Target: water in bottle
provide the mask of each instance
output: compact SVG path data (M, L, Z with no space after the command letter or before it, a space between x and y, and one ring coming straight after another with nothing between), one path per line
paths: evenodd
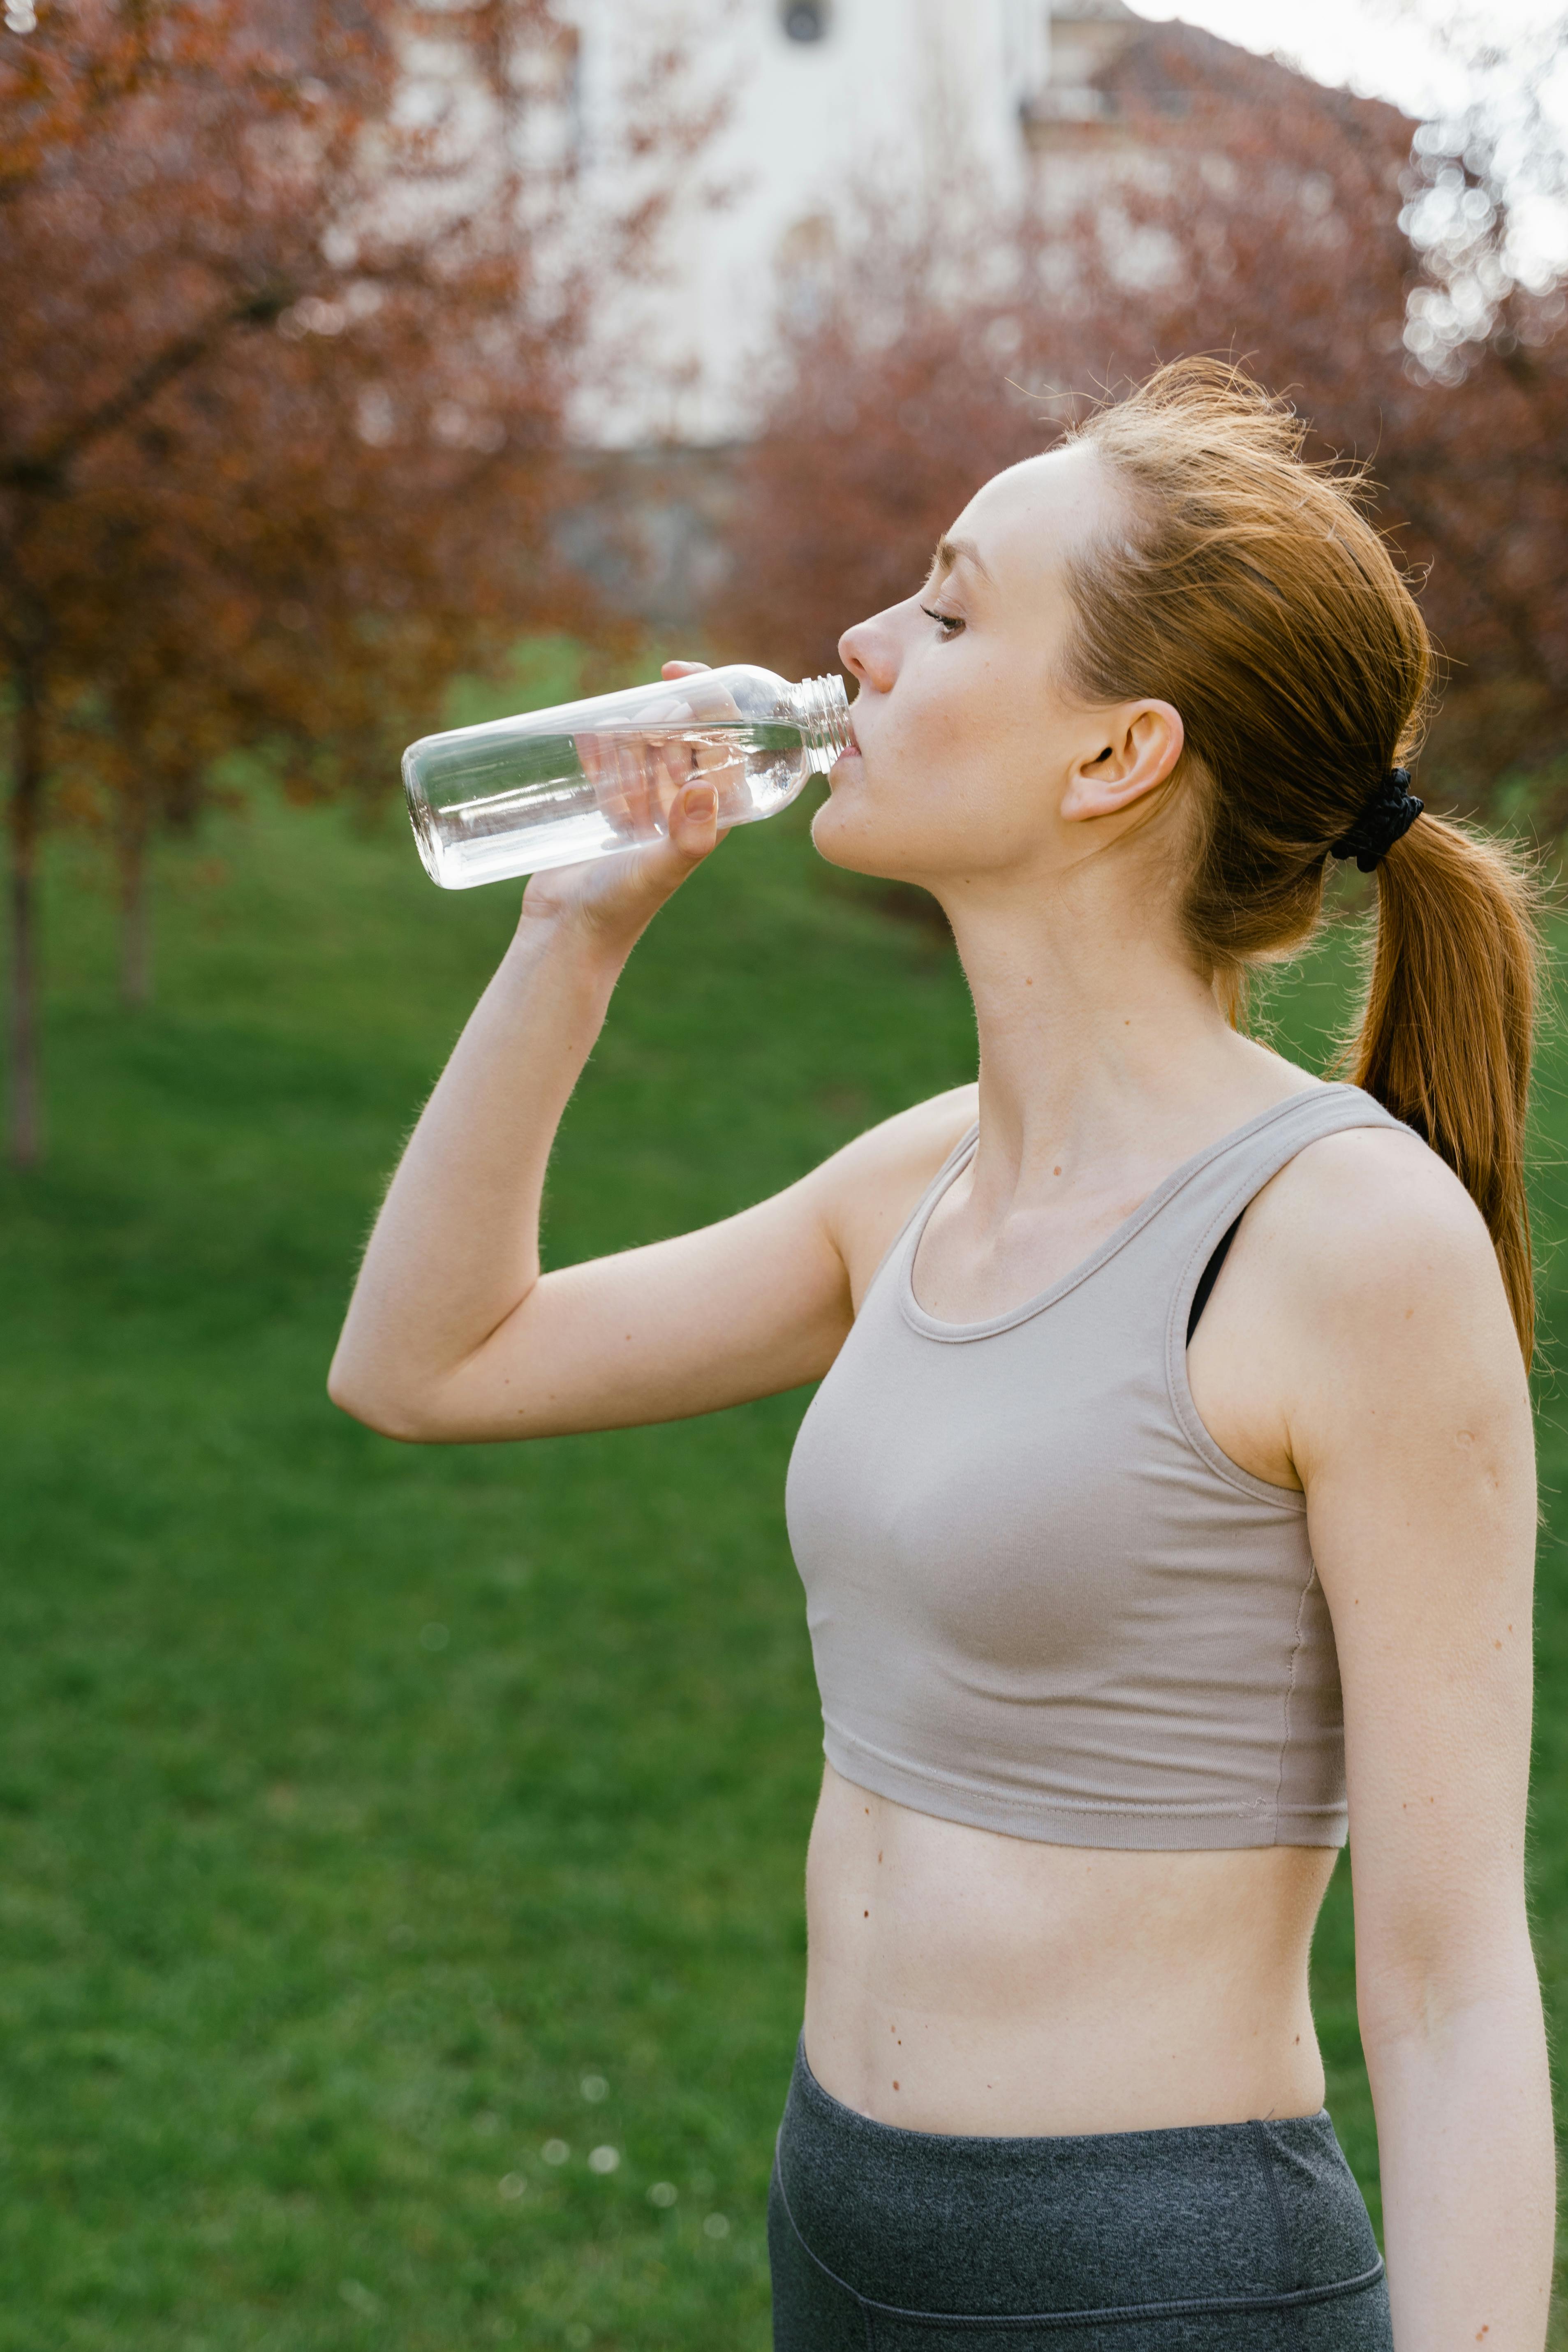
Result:
M793 685L761 667L733 665L420 739L403 754L403 774L415 835L426 871L443 887L468 887L633 848L665 835L675 793L695 780L715 786L721 826L772 816L795 797L813 771L824 772L854 743L842 679L828 676Z

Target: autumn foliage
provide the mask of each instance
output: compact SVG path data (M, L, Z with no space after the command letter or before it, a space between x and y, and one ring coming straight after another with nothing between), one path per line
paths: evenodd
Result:
M481 668L531 626L589 625L593 600L558 559L560 508L584 477L561 462L574 389L605 357L593 334L595 291L639 268L701 133L674 53L654 52L629 126L623 215L589 219L568 136L574 36L548 0L424 9L395 0L54 0L31 31L0 36L0 720L6 759L13 1150L37 1152L36 875L47 824L87 824L112 846L121 884L126 994L147 991L146 845L160 826L194 823L236 745L265 751L294 793L387 790L400 744L426 727L454 671ZM1429 795L1474 808L1521 778L1545 826L1568 820L1568 341L1563 296L1503 289L1462 343L1426 352L1419 316L1432 268L1412 236L1412 123L1176 25L1141 35L1101 76L1094 122L1041 124L1034 199L1005 217L978 205L963 168L921 208L870 196L840 206L837 256L788 281L755 438L735 459L732 575L710 622L714 647L806 673L831 665L841 627L918 583L935 537L986 474L1049 443L1085 402L1182 352L1233 354L1311 418L1316 448L1367 463L1450 666L1444 709L1422 771ZM1483 159L1446 164L1479 219L1496 212Z
M1568 361L1562 296L1507 291L1481 333L1436 368L1422 364L1406 331L1428 272L1409 235L1413 124L1390 107L1327 89L1184 26L1152 29L1112 68L1101 89L1115 140L1044 146L1036 202L1007 219L966 210L962 188L942 192L918 217L869 198L842 222L836 265L786 289L773 383L759 436L740 460L735 583L725 594L719 637L804 672L829 666L839 629L917 586L936 537L988 473L1048 445L1083 404L1181 353L1235 356L1311 420L1313 450L1367 464L1378 487L1378 517L1423 581L1426 609L1447 659L1447 693L1422 774L1443 803L1484 808L1502 778L1534 778L1539 819L1553 830L1568 817Z
M146 989L144 846L159 824L189 822L213 786L214 759L237 745L269 748L297 793L388 785L401 743L426 729L455 669L476 669L530 625L572 625L585 595L552 556L565 408L589 322L586 283L560 235L573 173L557 100L572 41L545 0L498 0L432 16L369 0L55 0L29 34L0 37L0 352L8 394L0 431L0 643L9 738L12 1139L22 1160L37 1153L35 874L46 821L96 824L116 846L124 893L127 992ZM633 216L597 224L596 271L632 266L653 214L644 200Z

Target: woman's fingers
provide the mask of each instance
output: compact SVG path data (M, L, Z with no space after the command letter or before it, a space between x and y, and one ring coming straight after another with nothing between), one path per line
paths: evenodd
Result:
M533 916L577 915L630 939L717 844L737 810L730 805L733 784L743 781L743 762L721 733L716 742L701 715L684 701L647 713L647 732L637 724L584 731L575 739L582 769L610 826L635 853L548 871L530 881L524 909ZM666 663L665 677L687 677L707 669L700 663Z
M700 864L720 839L720 797L710 783L686 783L670 803L670 847L687 870Z
M661 675L667 678L677 678L707 670L710 666L705 663L674 660L665 662L661 667Z
M604 919L634 919L639 929L716 845L721 837L716 794L710 785L688 783L671 794L666 824L660 836L646 843L634 856L605 860L598 866L575 869L581 876L581 897L585 906Z
M580 919L627 947L655 913L722 838L715 791L710 783L686 782L670 795L667 832L626 855L608 856L564 868L550 869L531 878L524 898L524 913L531 917Z
M672 798L669 814L669 839L679 853L692 863L707 856L715 845L719 835L718 793L710 782L694 782L686 783Z

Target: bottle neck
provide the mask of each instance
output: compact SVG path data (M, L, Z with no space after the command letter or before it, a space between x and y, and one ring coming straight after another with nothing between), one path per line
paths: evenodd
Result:
M795 709L812 768L826 775L839 755L854 747L849 705L842 678L835 674L805 679L795 690Z

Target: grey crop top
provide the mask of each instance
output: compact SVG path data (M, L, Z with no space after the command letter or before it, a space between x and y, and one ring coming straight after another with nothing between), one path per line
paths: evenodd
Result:
M805 1416L790 1464L785 1508L805 1593L830 1762L848 1780L921 1811L1018 1836L1079 1846L1160 1849L1342 1844L1347 1830L1341 1694L1331 1623L1309 1548L1304 1497L1254 1478L1221 1452L1197 1416L1185 1380L1187 1315L1209 1255L1247 1202L1307 1143L1345 1128L1402 1125L1360 1088L1316 1087L1275 1106L1177 1168L1087 1260L1037 1297L985 1322L950 1325L926 1315L914 1297L910 1267L933 1205L974 1151L974 1130L947 1160L879 1268L842 1349Z

